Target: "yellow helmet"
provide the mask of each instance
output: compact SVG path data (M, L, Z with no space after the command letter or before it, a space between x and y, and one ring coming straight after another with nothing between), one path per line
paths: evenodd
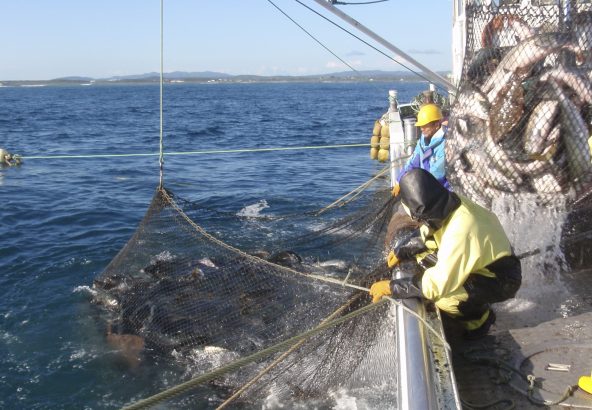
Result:
M435 104L426 104L421 107L418 113L417 117L417 121L415 125L419 127L423 126L434 121L441 120L443 117L442 113L439 107Z

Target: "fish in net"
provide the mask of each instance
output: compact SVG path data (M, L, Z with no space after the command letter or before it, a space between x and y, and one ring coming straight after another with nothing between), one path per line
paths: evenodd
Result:
M94 282L94 303L102 308L102 320L109 325L111 339L127 340L132 336L141 340L144 354L172 358L190 367L192 373L205 373L221 365L270 347L291 337L297 336L333 318L341 317L370 302L366 292L343 286L342 281L367 288L375 280L390 276L383 261L386 229L396 206L388 190L379 189L361 198L356 211L336 216L329 211L317 216L306 213L298 215L265 217L267 224L286 226L286 219L299 226L312 219L311 230L291 238L275 237L273 243L244 251L239 249L241 239L233 238L232 229L216 238L195 222L190 215L197 217L204 211L197 205L177 197L165 189L158 189L146 214L132 238ZM387 305L302 340L240 395L239 402L260 403L272 397L276 400L327 400L327 393L349 386L372 387L377 381L366 367L372 362L394 365L393 321L385 321L391 310ZM237 390L278 358L279 352L216 379L212 383L231 392ZM384 386L393 386L392 373L384 372ZM376 326L383 322L391 325Z
M466 10L466 45L459 89L452 107L446 146L447 178L457 190L489 209L499 198L509 198L518 201L528 197L541 206L565 206L569 217L563 234L569 245L566 254L572 269L583 267L582 251L588 247L582 240L576 242L575 235L590 231L590 192L592 188L591 126L592 122L592 89L590 82L592 71L592 9L589 3L574 3L568 8L556 3L548 4L525 2L492 2L488 4L469 3Z

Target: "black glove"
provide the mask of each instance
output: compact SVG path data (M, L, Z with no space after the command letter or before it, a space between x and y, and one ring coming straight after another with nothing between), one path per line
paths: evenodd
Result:
M417 297L422 299L423 295L419 284L415 282L414 277L404 277L406 278L395 279L391 281L390 285L392 297L396 299L403 299Z
M427 250L427 247L421 237L420 229L416 229L411 232L398 240L394 245L393 250L398 260L405 260L412 259L415 255Z

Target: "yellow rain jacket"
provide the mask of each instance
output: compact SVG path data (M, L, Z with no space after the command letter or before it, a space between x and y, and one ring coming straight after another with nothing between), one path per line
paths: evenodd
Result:
M425 298L432 301L442 310L453 316L462 316L458 308L460 302L468 301L468 295L463 286L471 273L493 278L497 276L486 267L499 259L513 254L511 245L498 218L491 212L461 195L449 192L427 171L420 169L414 169L405 174L401 179L400 190L401 202L408 214L422 224L421 232L423 241L429 253L435 253L437 257L435 265L427 268L423 274L420 286L422 294ZM425 252L417 256L418 260L425 256Z
M425 239L429 233L429 229L425 224L422 228L422 234L427 247L436 251L438 261L435 266L429 268L424 272L421 283L422 292L426 299L436 302L442 298L453 296L460 296L460 300L466 300L466 293L462 287L471 272L490 277L496 276L485 267L502 257L512 255L511 245L496 215L484 208L472 202L462 195L457 195L461 200L461 204L444 222L441 228L432 233L433 241Z

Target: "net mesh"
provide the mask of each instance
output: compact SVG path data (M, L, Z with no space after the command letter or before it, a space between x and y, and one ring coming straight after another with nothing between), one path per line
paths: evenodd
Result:
M322 214L310 213L289 216L290 226L311 226L310 231L291 238L276 237L270 244L254 241L259 247L250 249L240 242L242 237L257 237L257 232L244 232L247 228L238 217L235 226L212 236L193 220L204 212L199 205L182 199L163 189L159 189L135 234L94 282L94 303L102 307L103 319L109 323L111 340L128 341L131 334L145 345L143 354L173 358L188 366L192 373L200 374L241 357L254 353L311 329L329 319L342 316L369 302L366 292L311 278L310 274L365 286L385 275L383 250L386 230L394 208L389 192L383 189L361 197L356 211L344 216L339 208ZM358 388L376 383L364 369L374 360L378 345L383 362L390 363L391 377L384 376L384 384L393 386L394 353L392 321L382 321L391 309L385 306L303 341L242 395L241 400L258 401L272 397L276 400L327 400L327 392L343 387L355 380ZM215 383L232 391L243 385L278 357L277 354L218 379ZM286 230L286 216L264 217L269 229L282 227ZM236 229L242 230L241 239L235 236ZM379 322L392 323L385 326L375 326Z
M450 129L447 139L447 156L449 180L469 197L486 206L490 206L493 199L502 195L532 193L542 203L550 203L558 195L569 195L573 201L589 189L592 166L589 146L592 94L590 83L592 32L592 15L589 4L582 4L569 8L541 1L536 4L528 2L504 2L500 5L472 5L467 8L467 21L465 57L459 91L451 113Z

